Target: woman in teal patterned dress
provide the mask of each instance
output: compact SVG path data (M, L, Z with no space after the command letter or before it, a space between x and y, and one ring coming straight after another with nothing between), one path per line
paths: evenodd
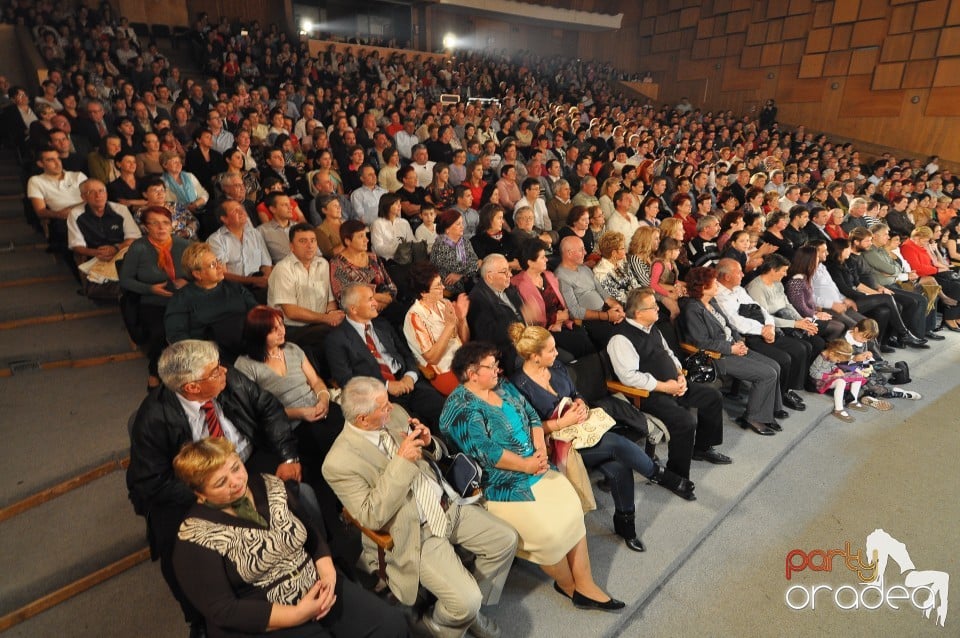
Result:
M612 610L622 609L625 604L609 596L594 582L591 571L582 510L578 496L566 478L550 467L540 419L533 408L509 381L500 380L496 348L491 344L469 341L457 351L451 366L461 383L448 398L440 419L440 430L453 445L478 461L484 469L482 485L490 512L513 526L519 534L518 556L537 564L555 580L554 588L573 602L578 608Z

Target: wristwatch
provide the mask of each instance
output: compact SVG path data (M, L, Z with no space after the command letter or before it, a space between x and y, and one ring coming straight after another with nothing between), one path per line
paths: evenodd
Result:
M286 460L282 463L287 464L297 464L301 463L299 457L295 457Z

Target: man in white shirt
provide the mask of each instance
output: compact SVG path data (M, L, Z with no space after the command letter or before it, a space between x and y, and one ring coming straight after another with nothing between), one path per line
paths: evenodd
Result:
M776 327L773 316L757 303L741 285L744 273L739 262L734 259L724 258L719 261L716 266L718 287L716 299L724 315L732 326L743 336L746 344L749 348L774 360L780 367L779 384L783 405L795 411L802 411L807 408L796 390L803 390L806 374L813 357L813 345L808 341L788 336ZM808 327L811 322L803 319L803 326Z
M268 278L272 269L272 260L263 238L251 224L244 208L238 201L224 200L218 207L218 215L223 225L209 237L207 241L216 256L225 266L224 278L247 286L260 303L265 303Z
M45 149L40 152L37 163L43 172L30 178L27 184L27 195L36 214L49 229L49 241L52 248L63 250L67 245L67 235L66 220L71 210L84 202L80 190L80 184L86 181L87 177L83 172L64 171L59 153L56 149Z
M322 349L324 340L329 331L341 323L345 316L338 306L331 287L329 262L319 254L315 231L309 224L301 223L290 227L289 254L275 265L269 277L268 304L278 308L283 312L288 339L303 348L321 377L329 377L329 372Z
M369 226L379 217L379 199L388 192L378 184L377 175L373 166L369 164L362 164L360 172L361 187L354 190L350 197L355 219L359 219Z
M425 188L429 187L433 180L433 170L436 163L428 159L428 152L425 146L421 144L417 144L412 151L412 157L413 161L410 165L413 167L418 179L418 186Z
M652 288L636 288L629 293L625 310L627 318L613 327L614 332L606 347L617 379L626 385L650 392L650 396L643 400L640 410L663 421L670 430L668 469L688 479L691 460L703 460L715 464L729 464L733 460L715 449L723 440L723 420L722 397L717 389L705 383L688 382L682 371L683 366L673 353L655 324L658 318L658 306ZM691 407L697 409L696 420L690 412Z
M403 119L403 128L394 135L395 144L400 155L404 160L412 160L412 151L415 146L419 144L420 140L414 133L416 126L414 119L408 117Z

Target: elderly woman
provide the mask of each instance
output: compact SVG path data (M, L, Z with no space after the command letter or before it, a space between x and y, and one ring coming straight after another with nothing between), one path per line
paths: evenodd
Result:
M775 419L789 416L782 406L779 388L780 367L775 361L748 348L740 335L727 321L714 299L718 289L715 271L711 268L693 267L687 275L686 280L688 298L682 300L680 321L685 338L696 347L721 353L721 357L716 363L719 374L751 382L746 412L735 420L742 427L763 435L772 435L782 429Z
M464 239L464 218L457 210L449 209L438 215L436 224L438 236L430 255L431 262L437 267L448 294L453 296L470 291L478 275L480 261L470 241Z
M199 227L199 221L184 205L167 200L167 190L165 182L159 177L147 177L143 184L143 192L147 207L157 207L166 209L170 213L173 226L173 234L184 239L191 240L196 238ZM141 211L140 223L143 224L143 215Z
M119 281L121 288L129 293L134 293L138 299L137 314L140 338L134 340L144 346L148 360L148 388L160 386L157 368L158 359L167 342L164 326L164 317L167 305L175 291L187 285L186 271L182 263L182 257L189 244L187 240L174 235L170 212L163 207L150 206L143 211L141 221L147 234L131 244L122 262Z
M622 610L624 603L607 595L593 580L580 501L572 485L549 465L544 434L540 417L512 384L499 378L499 364L494 345L481 342L468 342L457 351L451 366L461 383L448 398L441 415L440 426L442 432L454 445L477 460L484 468L482 485L489 512L514 527L519 535L518 556L537 564L554 580L554 588L581 609Z
M331 287L335 297L339 298L342 292L349 284L358 283L369 284L374 290L374 296L382 312L386 308L396 299L397 289L383 263L374 252L368 252L367 228L361 220L348 220L340 226L340 236L344 249L331 260Z
M527 326L517 323L510 326L510 335L519 355L524 361L522 367L510 379L539 414L544 432L547 436L556 431L583 422L589 414L589 407L579 394L564 365L558 358L557 345L552 333L539 326ZM587 469L599 469L609 481L615 508L613 520L616 533L622 538L629 549L640 552L646 550L636 533L635 508L634 471L656 483L661 484L687 500L695 500L694 484L651 460L641 447L621 435L607 431L596 445L578 450ZM563 398L572 399L573 405L560 416L555 416L555 410Z
M209 195L194 175L183 170L183 161L180 155L172 151L164 151L159 158L164 170L162 178L167 188L167 200L184 206L195 215L203 208L209 199Z
M403 325L404 336L421 369L430 371L425 375L433 386L442 396L447 396L455 389L459 382L451 370L451 364L457 349L471 337L466 319L469 308L469 299L465 293L460 293L454 303L444 298L444 286L438 270L430 262L413 265L409 272L413 291L418 297L406 314Z
M242 332L247 312L256 305L256 301L247 288L237 283L224 280L225 267L207 243L194 243L184 251L182 259L183 270L189 272L193 281L177 290L167 305L164 321L167 338L170 343L188 339L205 339L215 341L220 348L222 361L232 363L243 350Z
M407 626L400 612L337 573L321 528L304 512L296 495L276 476L258 473L250 478L232 443L222 436L187 443L173 460L175 475L198 496L180 527L172 559L176 578L189 600L205 617L207 635L213 637L287 635L324 637L332 635L407 636Z
M630 290L644 286L636 278L630 268L626 258L627 254L626 241L623 234L614 231L605 233L601 238L598 247L601 259L594 268L594 276L608 297L612 297L622 304Z

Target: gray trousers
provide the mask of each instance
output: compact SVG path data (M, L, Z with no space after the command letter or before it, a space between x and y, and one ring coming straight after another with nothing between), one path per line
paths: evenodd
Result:
M751 349L746 356L724 355L717 363L718 372L723 375L750 382L751 386L745 418L763 423L774 422L774 411L782 409L779 387L780 367L774 360Z

